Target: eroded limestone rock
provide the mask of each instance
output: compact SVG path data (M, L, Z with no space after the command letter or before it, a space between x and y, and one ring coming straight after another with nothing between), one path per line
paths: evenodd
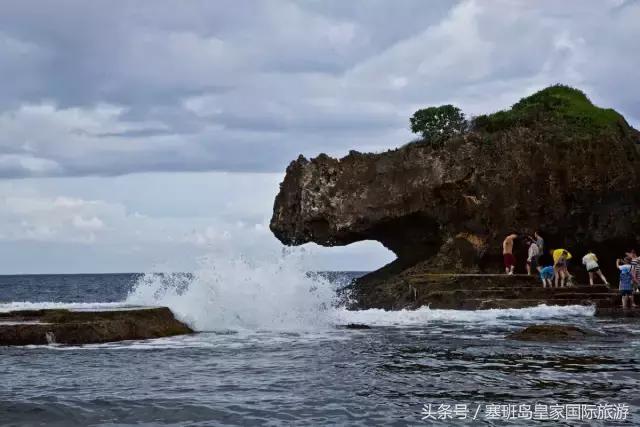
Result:
M501 245L504 236L512 232L531 233L539 229L546 238L547 248L569 248L577 257L589 250L597 253L604 271L613 277L615 259L640 241L640 134L615 112L595 107L581 92L557 87L550 97L541 92L529 98L541 101L533 108L519 106L508 123L500 126L499 116L481 121L484 125L464 135L449 140L438 148L418 141L384 153L366 154L353 152L339 160L322 154L309 160L301 156L289 165L275 201L270 229L283 244L296 245L312 242L325 246L344 245L363 240L376 240L395 253L397 260L357 281L362 286L428 272L499 272L502 268ZM518 271L524 271L526 248L522 242L515 247ZM575 100L580 109L578 113L563 103L565 99ZM579 267L575 273L584 274Z

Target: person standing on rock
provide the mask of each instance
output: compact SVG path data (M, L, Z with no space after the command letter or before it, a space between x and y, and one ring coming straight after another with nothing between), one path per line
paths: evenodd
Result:
M568 262L572 257L568 251L564 249L557 249L553 251L555 283L555 288L559 287L559 282L561 287L565 287L567 279L569 278L568 266Z
M538 247L539 252L539 256L541 256L544 252L544 240L537 230L535 231L533 236L529 236L529 239L535 242Z
M635 249L630 249L625 255L630 258L631 261L630 264L632 268L632 275L634 284L635 292L638 292L638 288L640 284L640 259L636 253Z
M628 256L624 260L616 259L616 265L620 272L620 280L619 289L622 300L622 309L636 308L633 293L633 281L631 260Z
M590 251L583 257L582 261L586 268L589 276L590 287L594 285L594 275L597 273L602 280L604 284L608 286L609 284L601 271L599 267L598 260L597 256L591 251Z
M504 239L503 244L503 255L505 270L506 274L511 275L514 273L515 263L515 258L513 254L513 250L514 242L518 235L516 234L510 234Z
M542 236L540 235L538 231L537 230L534 234L534 236L536 239L536 244L538 245L540 253L542 253L544 250L544 240Z
M529 240L529 245L527 263L526 268L527 266L527 274L530 275L537 270L538 261L540 253L538 245L535 240Z

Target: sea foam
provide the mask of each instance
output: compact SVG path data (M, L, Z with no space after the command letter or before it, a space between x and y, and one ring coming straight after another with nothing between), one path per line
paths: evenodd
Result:
M21 310L59 309L78 310L89 310L93 311L106 310L124 309L128 307L127 305L121 302L106 303L96 302L77 303L65 302L40 302L18 301L14 302L0 303L0 312L5 312Z
M242 257L233 258L207 257L201 260L199 269L187 278L183 275L167 274L147 274L140 279L126 299L127 304L168 306L178 318L198 331L212 331L242 329L290 330L316 328L329 324L331 310L336 301L336 285L319 275L307 274L303 268L303 256L289 254L266 261L248 260Z
M206 258L201 262L201 266L193 275L147 274L138 281L126 300L127 304L168 306L178 318L199 331L212 331L245 329L256 330L304 330L333 327L350 323L361 323L376 326L399 326L426 325L433 322L479 322L492 323L515 319L528 320L539 320L573 316L592 316L595 308L587 306L541 306L519 309L497 309L473 311L432 309L425 307L415 310L388 311L377 309L351 311L339 306L336 296L336 284L319 275L310 275L304 267L304 257L294 252L272 260L261 262L238 258Z
M496 323L509 320L541 320L574 316L584 317L593 316L595 312L594 306L582 306L578 305L566 306L548 306L543 304L538 306L518 309L459 310L439 309L431 309L425 306L415 310L406 310L390 311L375 309L352 311L341 308L335 309L333 313L334 321L339 324L354 323L365 324L373 326L413 326L424 325L434 322L462 322L485 323Z

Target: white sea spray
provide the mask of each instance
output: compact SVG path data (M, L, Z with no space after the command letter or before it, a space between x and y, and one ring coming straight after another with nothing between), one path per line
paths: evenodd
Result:
M148 274L140 279L126 300L127 304L168 306L182 320L198 331L212 331L245 329L256 330L304 330L323 329L350 323L358 323L376 326L396 326L427 325L434 322L467 322L498 323L513 319L528 320L541 320L572 316L593 316L595 308L587 306L541 306L519 309L499 309L468 311L462 310L443 310L424 307L414 310L387 311L378 309L352 311L337 305L336 285L323 276L306 272L304 257L294 252L289 252L284 256L268 261L250 261L241 257L208 257L203 259L198 270L191 275Z

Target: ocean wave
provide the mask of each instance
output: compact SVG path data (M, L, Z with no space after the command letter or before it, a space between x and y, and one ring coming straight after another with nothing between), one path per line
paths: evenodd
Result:
M539 320L568 317L585 317L594 315L595 309L589 306L541 306L518 309L494 309L477 311L432 309L425 307L414 310L387 311L379 309L351 311L339 305L336 289L341 285L320 274L309 274L303 252L292 251L266 260L248 260L243 257L207 257L202 259L198 270L189 274L147 274L140 277L123 302L90 302L76 303L54 302L18 302L0 303L0 311L52 309L91 310L110 310L149 306L168 306L177 318L199 332L242 331L308 331L332 329L336 326L355 323L377 326L418 326L438 322L472 322L488 324L506 322L513 320Z
M140 278L126 299L127 304L168 306L178 318L198 331L211 331L245 329L291 330L310 329L329 325L330 318L329 313L336 302L336 285L320 275L310 275L304 267L303 256L293 253L288 253L278 259L265 261L249 260L242 258L207 257L201 260L200 268L191 275L147 274Z
M63 302L35 302L24 301L20 302L16 302L0 303L0 312L5 312L21 310L59 309L80 310L105 310L124 309L130 307L130 306L123 302L104 303L96 302L77 303Z
M304 330L329 328L350 323L359 323L377 326L395 326L426 325L433 322L501 322L514 319L531 320L581 316L593 316L595 309L589 306L541 306L518 309L496 309L472 311L431 309L426 307L415 310L388 311L377 309L351 311L337 305L336 284L319 275L309 275L304 267L303 259L295 254L288 254L273 262L249 262L242 258L232 259L208 258L202 264L200 269L189 277L168 275L149 274L141 278L125 301L130 304L143 305L166 305L182 320L198 331L240 330Z
M403 326L426 325L435 322L477 322L486 323L513 320L539 320L570 317L589 317L595 315L595 307L578 305L568 306L550 306L542 304L538 306L518 309L459 310L435 309L424 307L414 310L404 310L390 311L379 309L373 309L353 311L342 308L335 310L333 314L334 322L338 324L358 323L376 326Z

